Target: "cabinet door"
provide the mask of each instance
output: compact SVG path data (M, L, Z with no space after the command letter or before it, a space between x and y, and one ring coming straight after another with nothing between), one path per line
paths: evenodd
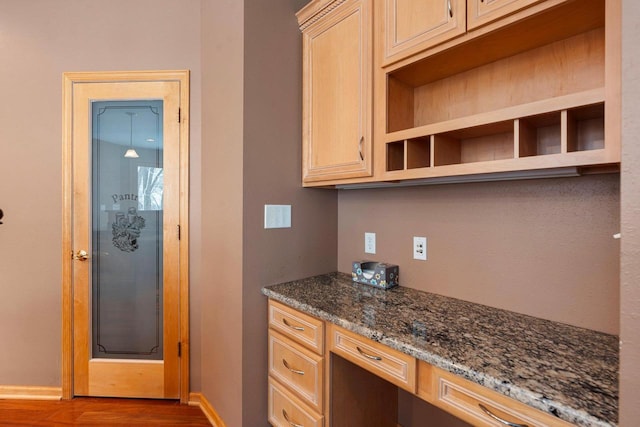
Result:
M337 326L331 324L329 341L330 351L336 354L388 381L410 392L415 394L416 380L416 358L393 349Z
M303 183L371 176L371 145L372 39L371 0L348 0L305 28L303 23Z
M471 382L451 373L429 365L421 360L419 366L419 371L425 370L429 374L420 376L421 381L432 382L418 385L418 396L438 407L474 426L479 427L514 426L529 427L569 427L573 425L550 414L531 407L498 393L478 384Z
M491 22L512 13L529 6L539 3L544 0L468 0L468 13L467 25L469 30Z
M274 331L269 331L269 374L294 392L316 411L323 412L324 369L323 357L315 354L296 344Z
M271 425L275 427L290 427L295 425L309 427L324 427L324 417L306 406L303 401L298 398L275 380L270 377L268 381L269 382L268 393L268 419Z
M307 315L276 301L269 300L269 327L279 332L320 355L324 354L324 322L311 316Z
M384 61L385 65L465 33L465 23L466 5L465 0L385 0L384 20L385 46L385 56Z

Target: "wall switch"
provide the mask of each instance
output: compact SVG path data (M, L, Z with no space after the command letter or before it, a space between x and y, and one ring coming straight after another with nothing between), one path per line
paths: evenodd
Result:
M369 232L365 232L365 253L371 254L375 254L376 252L376 234L374 233Z
M265 205L264 216L264 229L279 228L291 228L291 205Z
M427 260L427 237L417 237L413 236L413 258L419 260Z

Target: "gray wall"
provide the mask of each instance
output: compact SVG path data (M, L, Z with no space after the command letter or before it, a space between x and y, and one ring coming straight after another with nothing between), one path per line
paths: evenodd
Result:
M225 0L214 4L203 2L203 219L203 277L211 277L202 289L202 391L229 426L267 426L267 328L266 299L260 292L262 286L335 270L337 255L337 193L330 191L301 189L301 37L294 14L303 4L295 0L269 2ZM263 204L292 204L292 229L263 229Z
M621 300L620 314L621 332L620 403L620 427L636 426L640 417L640 146L639 142L640 128L640 108L637 103L640 96L640 60L638 54L640 43L640 3L630 0L622 0L623 11L622 76L622 103L623 107L622 128L622 210Z
M620 241L611 237L619 231L619 174L609 174L572 178L462 184L339 192L339 248L338 269L349 273L351 261L364 258L394 263L400 266L401 285L592 329L617 334L619 329L619 261ZM428 261L417 261L412 258L412 236L427 236ZM364 254L364 231L377 233L377 254Z
M5 343L0 349L0 385L61 386L61 315L62 141L62 73L69 71L191 69L191 144L195 153L200 150L200 0L115 0L107 2L79 0L35 0L25 1L1 0L0 5L0 90L3 100L0 107L0 206L5 212L4 225L0 225L0 326L0 335ZM194 161L191 200L196 207L199 203L199 165ZM192 211L193 235L197 253L199 213L197 208ZM200 284L198 276L192 275L191 287L196 293ZM198 266L198 257L192 259L192 266ZM199 377L196 360L194 378Z
M243 426L266 426L267 402L266 394L267 384L267 307L265 297L259 292L262 286L336 270L337 248L337 196L334 191L302 189L300 184L301 174L301 38L294 12L303 6L301 0L270 1L258 0L245 0L244 172L243 303ZM265 229L263 225L264 204L292 204L292 229Z

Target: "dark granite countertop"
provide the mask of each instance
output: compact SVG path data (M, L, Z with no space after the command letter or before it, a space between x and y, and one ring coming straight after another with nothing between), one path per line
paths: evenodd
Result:
M351 276L341 273L333 273L265 287L262 291L267 296L313 316L338 325L491 389L579 426L617 426L618 408L618 375L619 339L615 336L424 292L401 286L386 291L352 282Z

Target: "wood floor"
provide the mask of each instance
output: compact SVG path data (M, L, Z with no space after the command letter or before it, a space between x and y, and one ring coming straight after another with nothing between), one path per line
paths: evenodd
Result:
M69 401L0 400L0 427L21 426L53 426L153 426L157 425L172 426L211 426L207 418L198 407L181 405L176 401L130 399L85 398L76 398Z

